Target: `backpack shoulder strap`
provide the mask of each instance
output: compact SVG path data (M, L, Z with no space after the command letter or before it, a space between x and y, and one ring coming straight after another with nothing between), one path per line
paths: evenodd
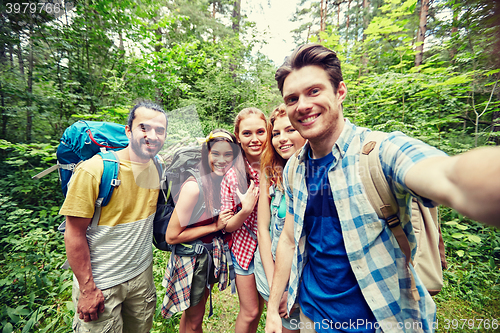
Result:
M378 215L381 219L387 220L390 226L399 222L397 215L399 207L390 189L383 172L379 157L379 149L381 141L386 137L386 133L375 131L371 131L366 137L363 143L360 158L360 174L370 202Z
M115 151L106 151L98 153L103 159L103 173L101 178L101 182L99 188L99 194L95 204L96 208L92 220L91 227L96 227L98 223L100 216L101 211L101 207L106 206L109 202L111 198L114 188L120 185L121 181L118 180L119 166L119 158Z
M167 201L169 193L169 189L167 186L166 173L166 169L164 160L159 156L161 155L154 155L156 156L152 159L157 169L159 176L159 197L162 196L165 202ZM164 193L166 189L168 191L168 195Z
M203 185L201 181L200 173L197 170L189 169L185 171L194 177L198 185L199 189L199 195L198 200L193 210L192 216L191 217L191 221L197 221L203 214L206 208L205 205L204 194L203 189Z

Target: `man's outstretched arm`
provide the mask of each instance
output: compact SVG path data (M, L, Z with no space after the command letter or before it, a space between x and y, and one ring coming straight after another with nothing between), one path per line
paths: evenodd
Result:
M419 195L455 209L462 214L472 219L500 227L500 147L486 147L472 150L466 153L450 157L435 157L424 160L418 163L409 170L405 179L406 185L412 190Z

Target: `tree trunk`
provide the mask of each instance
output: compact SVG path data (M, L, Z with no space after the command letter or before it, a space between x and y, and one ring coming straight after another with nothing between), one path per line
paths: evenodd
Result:
M492 132L495 136L494 135L493 140L498 147L500 144L500 111L495 111L493 112L492 127Z
M24 81L25 77L24 79L25 74L24 69L23 55L21 41L21 37L19 34L19 42L17 46L17 52L19 67L19 71L22 77L23 81Z
M458 19L459 10L458 6L457 8L453 8L453 17L451 33L452 41L458 32L458 24L459 26ZM450 57L453 64L455 61L455 57L458 51L456 46L453 42L450 51Z
M6 134L7 123L8 119L5 110L5 98L3 88L1 82L0 83L0 103L1 107L2 123L2 127L0 135L0 138L5 139L6 139Z
M7 117L5 111L5 98L2 83L0 80L0 112L2 119L2 126L0 134L0 138L2 139L6 139L6 133ZM8 63L6 51L8 46L9 45L3 44L0 50L0 66L3 68L7 67L7 63L7 61Z
M356 4L357 6L357 10L355 24L355 32L356 30L355 37L355 41L357 42L361 41L359 39L359 32L360 24L359 26L360 19L359 21L360 13L360 8L362 14L362 0L357 0Z
M323 31L324 17L323 7L324 5L324 0L321 0L320 5L320 32ZM319 39L320 43L321 41L321 36Z
M241 11L241 0L235 0L234 2L232 16L232 29L235 33L239 33L240 31Z
M9 51L10 68L13 69L14 67L14 48L12 44L9 44L9 49L10 53Z
M366 39L365 29L366 30L367 29L369 22L369 8L370 4L369 0L363 0L363 34L362 36L363 46ZM368 74L368 67L367 69L368 61L368 52L365 50L362 56L361 61L362 65L360 69L360 75L364 75Z
M326 29L326 10L327 0L325 5L325 0L321 0L320 5L320 32L324 32ZM320 44L322 41L321 34L319 33L318 35Z
M417 44L420 44L416 46L415 66L417 67L421 65L423 60L423 54L424 46L425 34L427 30L426 26L427 22L427 18L429 10L429 0L421 0L420 19L419 27L417 35Z
M120 31L119 36L119 50L124 51L123 33L124 32Z
M216 3L215 1L211 4L213 5L212 10L212 19L216 20L215 19L216 13ZM216 35L214 30L213 32L213 41L214 45L216 41Z
M364 31L368 26L369 22L369 8L370 4L369 0L363 0L363 27ZM363 30L363 41L366 37Z
M348 45L348 41L349 35L348 37L349 29L350 18L349 14L351 2L353 0L348 0L348 6L346 15L346 49Z
M157 40L157 43L155 43L155 50L158 54L160 52L163 46L162 41L162 32L160 27L158 27L154 32L155 35ZM162 90L158 87L156 87L155 102L156 104L160 105L164 105L164 96ZM156 20L153 21L156 23Z
M492 131L494 135L493 140L497 146L500 146L500 106L496 106L496 110L493 112L492 119ZM497 94L497 99L500 100L500 90Z
M29 67L27 93L27 113L26 136L26 140L29 144L32 140L32 127L33 115L32 108L33 86L33 29L33 25L34 24L30 23L29 40L29 57L28 59L29 63Z
M337 10L337 28L340 29L340 23L341 5L342 1L338 1Z
M2 43L0 49L0 64L2 65L2 69L3 67L4 69L7 64L7 44Z

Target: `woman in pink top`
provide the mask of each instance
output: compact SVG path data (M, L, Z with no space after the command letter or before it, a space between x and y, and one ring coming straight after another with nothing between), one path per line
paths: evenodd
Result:
M259 190L260 164L260 157L264 149L266 138L266 118L262 111L256 108L245 108L236 116L234 126L234 133L241 146L245 160L246 179L238 175L238 168L234 167L227 172L221 184L221 210L230 209L235 213L228 221L224 231L232 233L231 255L235 269L237 287L240 305L240 310L236 320L235 332L256 332L264 304L264 300L257 291L253 270L253 259L257 244L257 205Z

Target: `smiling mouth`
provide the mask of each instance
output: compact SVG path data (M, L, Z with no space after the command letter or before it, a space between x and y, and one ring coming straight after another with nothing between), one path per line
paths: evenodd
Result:
M253 145L248 147L251 149L254 150L259 150L261 147L261 145Z
M287 144L289 145L284 145L278 148L282 151L284 151L289 149L294 146L293 145L293 144Z
M320 116L318 115L320 114L315 114L317 115L313 115L303 119L299 120L300 123L308 123L313 121Z
M155 148L159 146L158 142L156 140L154 141L149 140L145 139L142 142L142 144L146 145L149 148Z
M214 165L214 169L219 171L223 171L225 170L227 165L222 165L224 166L218 165Z
M157 145L147 144L146 145L146 149L157 149L158 147Z

